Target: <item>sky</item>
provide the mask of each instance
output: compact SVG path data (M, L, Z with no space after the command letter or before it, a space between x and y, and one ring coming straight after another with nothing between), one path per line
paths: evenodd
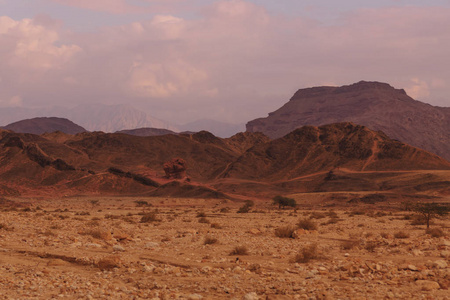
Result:
M154 117L178 124L206 118L231 123L243 123L258 117L263 117L286 103L296 90L312 86L352 84L361 80L386 82L397 88L404 88L412 98L438 106L450 107L450 0L381 0L375 1L353 0L147 0L0 0L0 107L24 107L28 108L58 106L70 107L90 103L119 104L127 103L148 113Z

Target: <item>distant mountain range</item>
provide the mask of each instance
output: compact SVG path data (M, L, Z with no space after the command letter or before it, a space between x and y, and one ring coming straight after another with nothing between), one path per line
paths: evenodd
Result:
M96 131L113 132L126 129L130 129L146 127L170 129L177 129L167 123L158 119L149 116L144 112L127 105L114 105L92 104L82 105L71 108L56 107L35 109L19 108L2 108L0 111L0 125L5 125L25 119L29 119L39 117L53 117L66 118L83 127L89 131Z
M129 105L117 105L90 104L86 105L81 105L71 108L56 107L35 109L21 108L0 108L0 126L7 126L8 124L39 117L51 117L66 118L90 131L116 132L126 130L134 130L126 132L129 134L146 135L144 134L153 135L157 132L154 129L159 129L168 130L168 132L182 132L186 131L193 132L204 130L211 132L217 136L225 138L245 130L245 124L234 124L205 119L200 120L184 124L169 124L168 122L157 119L140 110L136 109ZM134 131L139 128L141 131ZM151 130L142 130L148 128Z
M381 130L390 137L406 143L432 152L450 160L450 107L437 107L417 101L408 96L404 90L396 89L385 83L362 81L351 85L339 87L316 87L298 90L288 102L275 112L269 113L268 117L254 120L247 123L246 128L248 132L261 132L272 138L279 138L302 126L308 125L317 126L339 122L352 122L360 125L364 125L373 130Z

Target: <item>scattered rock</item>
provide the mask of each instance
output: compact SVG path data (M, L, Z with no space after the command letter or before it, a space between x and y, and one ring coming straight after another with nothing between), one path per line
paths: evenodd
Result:
M422 290L427 291L436 290L440 288L440 284L434 281L428 280L418 280L414 283L420 287L421 287Z

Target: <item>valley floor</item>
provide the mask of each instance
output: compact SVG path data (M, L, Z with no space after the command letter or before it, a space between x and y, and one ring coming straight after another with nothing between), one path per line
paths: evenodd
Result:
M354 208L281 210L267 202L258 203L247 213L236 213L243 203L224 200L157 198L94 198L73 197L57 199L15 199L0 210L0 299L248 299L450 299L448 288L450 284L450 244L448 219L434 219L435 238L426 233L424 225L410 225L417 221L411 213L393 209L383 211L369 205ZM316 226L316 230L298 229L298 223L308 226ZM30 202L31 206L18 206L19 202Z

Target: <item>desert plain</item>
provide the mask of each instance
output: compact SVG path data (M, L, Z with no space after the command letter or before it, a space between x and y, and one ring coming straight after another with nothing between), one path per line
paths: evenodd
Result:
M450 284L450 239L448 235L449 218L433 218L429 231L416 213L408 210L408 203L386 201L380 204L349 203L353 193L305 193L290 195L297 201L297 208L280 208L267 200L196 199L163 197L115 197L3 198L1 203L0 222L0 299L290 299L450 299L448 288ZM332 203L326 199L338 199Z

